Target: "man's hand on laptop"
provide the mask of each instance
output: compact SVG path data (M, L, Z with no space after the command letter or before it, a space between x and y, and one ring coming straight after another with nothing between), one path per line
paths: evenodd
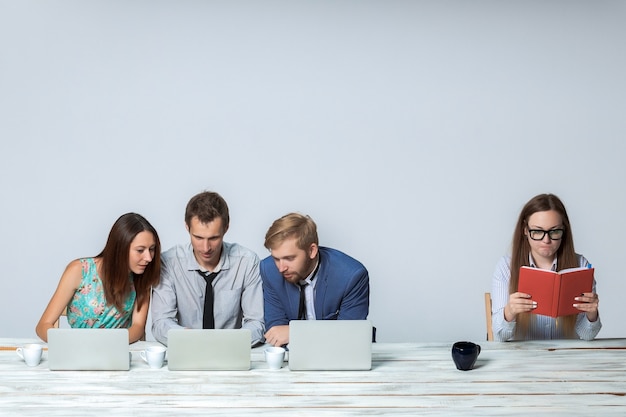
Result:
M264 336L266 340L266 342L274 346L282 346L286 345L289 341L289 325L277 325L279 326L274 326L267 331Z

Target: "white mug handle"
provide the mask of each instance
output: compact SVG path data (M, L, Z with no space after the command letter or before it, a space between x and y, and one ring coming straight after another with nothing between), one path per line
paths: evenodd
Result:
M139 352L141 358L147 363L148 363L148 361L146 355L145 350L143 350Z
M22 359L24 359L23 353L23 349L22 347L18 347L16 350L17 355Z

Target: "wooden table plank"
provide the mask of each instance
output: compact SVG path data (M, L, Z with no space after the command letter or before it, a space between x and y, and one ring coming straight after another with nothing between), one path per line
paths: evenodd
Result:
M262 348L252 351L252 367L251 371L176 372L163 368L154 371L139 359L138 352L151 342L141 342L131 345L133 359L130 371L104 372L48 371L46 358L38 367L28 368L14 353L15 347L28 341L0 338L0 387L0 415L34 416L83 415L88 411L110 416L235 415L277 416L320 415L344 415L509 416L530 414L558 416L609 415L626 415L626 339L590 341L554 341L509 343L485 342L475 370L465 372L456 370L450 356L451 343L422 343L374 344L373 349L373 369L369 371L315 372L291 372L286 366L277 372L269 370L263 360Z

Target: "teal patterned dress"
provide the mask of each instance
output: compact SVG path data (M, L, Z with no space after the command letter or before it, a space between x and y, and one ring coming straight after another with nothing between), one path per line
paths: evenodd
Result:
M98 274L94 258L79 259L82 267L82 280L67 308L67 318L69 325L73 328L129 328L132 323L132 315L136 294L132 280L132 276L128 275L131 282L131 291L127 299L124 304L123 310L119 311L114 305L108 305L106 304L102 282Z

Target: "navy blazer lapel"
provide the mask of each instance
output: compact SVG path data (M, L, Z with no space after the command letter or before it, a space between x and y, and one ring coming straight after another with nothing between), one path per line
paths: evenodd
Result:
M327 288L327 282L326 265L323 261L324 258L320 256L320 264L319 269L315 278L317 281L315 288L315 301L314 303L315 307L316 319L320 320L323 319L326 313L323 311L325 297Z
M287 281L285 281L287 295L288 297L288 305L289 311L288 318L291 320L298 318L299 310L300 290L298 286Z

